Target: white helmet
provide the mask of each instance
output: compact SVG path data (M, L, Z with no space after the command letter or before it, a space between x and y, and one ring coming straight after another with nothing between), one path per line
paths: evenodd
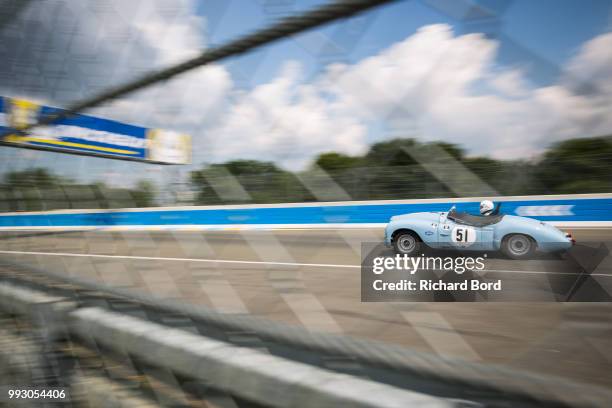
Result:
M482 200L480 204L480 211L481 215L490 215L494 208L494 203L490 200Z

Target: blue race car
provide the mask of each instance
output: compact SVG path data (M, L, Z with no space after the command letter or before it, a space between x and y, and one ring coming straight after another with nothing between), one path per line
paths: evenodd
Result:
M505 255L513 259L528 259L536 250L550 253L566 251L574 245L575 241L570 234L565 233L551 225L531 218L509 215L500 213L501 202L493 211L493 204L486 200L492 206L487 215L472 215L465 212L458 212L454 205L448 212L422 212L393 216L385 229L385 244L394 248L397 253L412 256L417 255L424 245L438 249L493 251L501 250ZM483 213L484 200L481 204L481 213Z

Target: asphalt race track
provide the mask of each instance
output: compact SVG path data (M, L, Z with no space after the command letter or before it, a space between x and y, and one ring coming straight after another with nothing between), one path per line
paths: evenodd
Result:
M0 258L67 274L101 281L114 286L149 292L163 298L176 298L230 313L254 314L317 331L340 333L399 344L423 351L474 361L494 362L574 379L582 382L612 387L612 303L503 302L457 303L362 303L360 297L360 248L362 242L378 242L382 240L382 231L377 229L329 230L294 230L267 231L210 231L105 232L101 231L50 233L32 232L3 232L0 236ZM487 270L531 288L554 275L565 261L554 257L546 257L525 261L512 261L492 254L487 263ZM577 229L570 230L579 242L612 242L612 229ZM593 272L604 287L612 286L612 260L609 255Z

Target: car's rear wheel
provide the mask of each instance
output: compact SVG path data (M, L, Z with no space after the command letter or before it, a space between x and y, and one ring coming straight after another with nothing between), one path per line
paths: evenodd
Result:
M413 232L409 231L401 231L394 236L393 243L396 253L403 254L410 256L415 255L421 248L422 244L421 240L418 235Z
M524 259L528 258L532 255L535 250L536 245L534 241L529 236L521 234L512 234L505 238L502 244L502 252L507 256L512 259Z

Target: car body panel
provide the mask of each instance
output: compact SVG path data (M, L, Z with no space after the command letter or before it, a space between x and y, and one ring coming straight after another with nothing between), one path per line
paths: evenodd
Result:
M423 212L407 214L392 217L385 229L385 245L391 246L394 233L400 230L409 230L415 232L425 244L433 248L492 251L500 250L504 237L513 234L523 234L532 237L537 245L537 249L544 252L555 252L569 249L572 245L572 239L562 231L551 225L531 218L511 215L503 215L499 221L490 225L478 226L462 223L459 218L453 218L453 215L461 215L452 210L445 212ZM472 219L479 219L474 216L468 216Z

